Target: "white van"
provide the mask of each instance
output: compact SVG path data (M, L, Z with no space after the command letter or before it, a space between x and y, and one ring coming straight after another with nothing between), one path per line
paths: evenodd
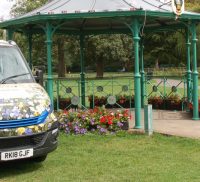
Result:
M47 154L57 148L58 124L52 108L50 99L43 87L36 83L31 71L28 66L21 52L16 44L12 41L4 41L0 40L0 162L28 158L32 158L36 161L42 161L46 159Z

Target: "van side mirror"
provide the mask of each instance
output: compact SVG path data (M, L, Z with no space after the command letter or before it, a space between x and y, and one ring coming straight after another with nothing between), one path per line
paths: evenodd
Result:
M43 88L43 71L41 70L36 70L34 76L35 79L37 83L39 83Z

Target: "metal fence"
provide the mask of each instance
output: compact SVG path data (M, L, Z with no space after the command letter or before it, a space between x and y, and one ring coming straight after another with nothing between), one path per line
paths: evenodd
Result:
M85 104L86 105L82 106L81 85L80 79L78 79L62 78L64 79L56 78L53 80L54 90L54 106L56 110L60 109L79 108L92 108L96 106L104 106L108 108L112 108L116 107L121 108L134 108L134 81L133 77L119 77L121 78L101 79L86 79L85 84ZM146 75L145 82L145 96L146 100L148 100L157 97L164 99L174 97L181 99L186 98L187 94L186 81L185 77L171 77L167 76L163 77L158 76Z
M55 109L63 109L83 107L88 108L92 108L96 106L104 106L108 108L117 107L123 108L124 107L134 107L134 103L132 102L134 94L134 83L133 79L129 78L111 79L105 79L99 80L97 79L93 80L89 79L85 81L85 100L86 105L84 106L82 105L81 88L81 83L79 79L67 79L69 78L61 79L57 78L53 80L54 90L54 105Z
M147 76L145 80L146 95L148 99L149 98L155 96L157 96L163 98L168 98L173 95L175 95L179 97L180 98L185 98L187 94L187 81L185 77L186 76L180 77L165 76L163 77L157 76L153 76L150 78Z

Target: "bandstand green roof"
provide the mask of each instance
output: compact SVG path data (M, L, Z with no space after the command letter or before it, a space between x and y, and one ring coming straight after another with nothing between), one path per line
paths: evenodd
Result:
M53 0L43 6L24 15L0 23L0 28L4 29L8 29L12 28L16 31L23 31L26 29L30 30L34 33L39 33L41 30L41 25L46 24L47 21L51 22L54 26L61 25L57 32L74 33L79 33L80 30L85 32L87 34L93 33L114 32L120 33L128 31L126 25L131 23L133 17L137 17L140 22L145 24L145 30L150 31L157 29L171 28L173 24L173 29L178 28L183 26L182 21L186 23L191 20L200 20L200 14L190 12L186 12L177 19L175 15L172 10L171 4L164 3L158 0L153 0L149 1L145 0Z

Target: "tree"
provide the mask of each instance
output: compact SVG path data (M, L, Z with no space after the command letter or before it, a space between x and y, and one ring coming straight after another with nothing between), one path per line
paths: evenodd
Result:
M103 77L103 74L105 66L106 65L112 66L117 65L117 69L124 67L122 66L126 66L129 70L128 66L128 62L132 59L132 43L131 39L127 36L118 34L119 35L102 35L89 37L88 42L87 40L86 55L86 60L90 63L95 63L96 65L96 70L97 74L96 77L101 78Z
M149 61L144 63L148 65L149 66L153 66L154 64L156 68L157 67L161 64L167 64L169 65L173 63L173 64L177 62L177 59L175 55L174 54L173 48L176 44L176 39L174 39L174 32L163 32L161 33L155 33L147 35L144 39L145 51L145 60L147 60Z
M66 68L65 66L64 51L64 41L63 37L64 38L63 36L59 36L57 39L57 43L58 59L58 77L65 77Z
M15 17L22 15L31 11L43 5L49 1L47 0L34 0L36 1L30 0L17 0L16 3L12 8L11 13L12 16Z

